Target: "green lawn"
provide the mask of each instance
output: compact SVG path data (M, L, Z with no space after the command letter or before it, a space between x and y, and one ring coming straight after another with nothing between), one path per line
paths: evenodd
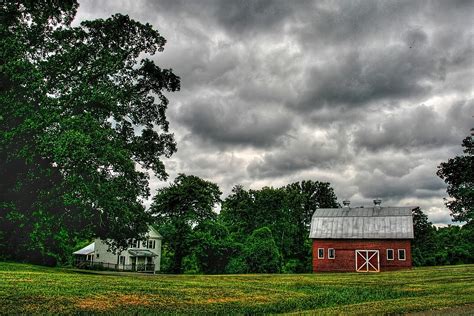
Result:
M399 313L448 308L463 305L462 310L474 313L474 265L419 268L407 271L373 274L337 273L293 275L257 275L185 276L100 273L9 263L0 263L0 314L61 313L88 312L137 313L270 313L292 312L325 313Z

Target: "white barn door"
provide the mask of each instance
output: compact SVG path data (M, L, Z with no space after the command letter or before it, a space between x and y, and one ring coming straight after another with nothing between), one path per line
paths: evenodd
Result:
M380 261L379 250L356 250L355 252L356 272L380 272Z

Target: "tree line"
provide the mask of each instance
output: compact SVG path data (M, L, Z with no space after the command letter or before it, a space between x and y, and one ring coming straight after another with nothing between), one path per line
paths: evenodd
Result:
M167 272L178 273L188 272L205 273L290 272L306 272L311 270L311 242L308 237L312 212L317 208L329 208L338 207L336 196L328 183L309 180L295 183L279 188L265 187L259 190L246 190L241 186L235 186L230 194L222 203L221 211L217 213L214 208L220 201L221 193L217 185L194 176L180 174L169 187L158 190L150 209L160 232L164 237L164 244L162 256L162 269Z

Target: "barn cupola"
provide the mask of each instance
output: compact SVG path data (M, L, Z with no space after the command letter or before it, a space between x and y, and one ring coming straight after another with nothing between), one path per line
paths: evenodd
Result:
M379 210L381 209L381 205L382 201L381 199L375 199L373 200L374 206L374 208Z
M348 200L344 200L343 203L343 209L344 209L348 210L350 207L350 201Z

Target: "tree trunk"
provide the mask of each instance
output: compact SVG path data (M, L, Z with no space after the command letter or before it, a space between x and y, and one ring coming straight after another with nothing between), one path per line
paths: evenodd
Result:
M183 251L181 244L178 243L176 246L175 252L173 260L173 273L176 274L181 274L182 272Z

